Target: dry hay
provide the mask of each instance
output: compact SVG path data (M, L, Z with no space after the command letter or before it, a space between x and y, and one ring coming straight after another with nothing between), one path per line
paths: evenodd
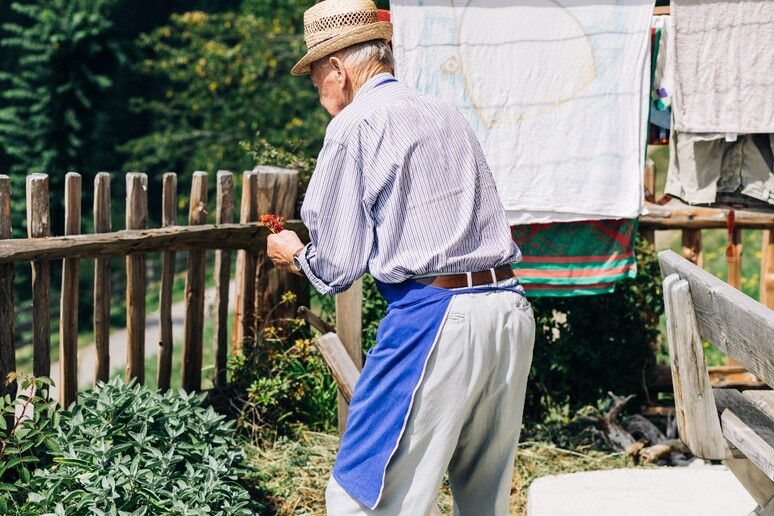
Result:
M297 441L282 439L263 449L249 447L250 462L257 470L254 480L266 506L271 507L269 514L279 516L302 515L325 515L325 489L339 443L337 435L309 432L301 432ZM527 488L536 478L549 475L618 468L635 466L630 457L623 453L607 453L590 449L570 450L559 448L550 443L530 441L519 444L510 503L511 514L518 515L526 513ZM445 480L436 502L444 514L452 514L452 500L448 484Z

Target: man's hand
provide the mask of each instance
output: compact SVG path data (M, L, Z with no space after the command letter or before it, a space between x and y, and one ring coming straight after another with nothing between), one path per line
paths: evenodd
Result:
M267 240L267 253L277 269L283 271L288 271L303 277L303 273L297 270L293 263L293 259L296 253L305 247L294 231L286 229L278 233L268 235Z

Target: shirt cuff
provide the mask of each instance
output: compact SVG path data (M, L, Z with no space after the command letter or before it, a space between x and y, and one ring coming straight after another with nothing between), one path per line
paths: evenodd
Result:
M337 293L336 290L328 285L313 272L309 261L316 256L316 248L309 242L298 255L298 260L302 270L307 278L319 293L326 295L332 295Z

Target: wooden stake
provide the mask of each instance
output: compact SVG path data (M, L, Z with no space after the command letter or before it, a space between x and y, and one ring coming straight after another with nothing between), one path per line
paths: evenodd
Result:
M6 384L5 380L9 372L16 371L15 351L14 278L15 270L13 264L0 265L0 397L8 394L15 398L17 391L16 381ZM0 175L0 239L8 239L12 238L11 209L11 197L10 178L6 175Z
M96 258L94 265L94 333L96 349L95 372L95 384L97 381L108 382L110 373L110 348L109 344L110 332L110 308L111 300L109 258ZM112 231L112 224L110 194L110 174L101 171L95 178L94 187L94 217L95 233L108 233Z
M189 392L201 390L202 344L203 336L205 270L205 251L189 251L185 292L185 312L182 375L182 388ZM207 219L207 172L196 171L192 183L188 221L190 225L198 225L205 224Z
M702 239L701 230L694 229L690 230L682 230L682 256L693 263L700 267L703 265L702 244Z
M770 230L763 230L762 235L762 249L760 291L760 302L766 306L774 309L774 232Z
M234 327L232 352L237 353L242 348L244 338L255 338L254 315L254 302L256 270L256 252L251 250L237 252L236 277L236 305L234 317ZM251 171L246 171L243 175L243 184L240 215L240 224L258 221L257 204L257 174Z
M145 255L133 255L126 258L127 281L126 294L127 322L127 359L125 379L128 383L132 378L136 378L139 384L144 384L145 324L145 310L146 278ZM147 186L147 175L143 173L129 173L126 177L126 230L146 229L148 221Z
M32 261L32 268L33 338L33 376L50 376L50 314L49 310L51 282L50 277L50 263L46 261ZM29 238L50 237L49 190L49 182L47 174L32 174L27 177L26 184L27 224Z
M215 369L213 379L214 387L221 388L226 387L227 375L227 356L228 352L227 327L230 276L231 266L231 251L215 250L215 289L213 342L215 361ZM232 223L234 216L234 180L232 172L222 170L217 172L217 191L216 224Z
M363 291L362 279L358 279L346 292L336 295L336 332L343 343L350 357L358 370L362 370L362 295ZM348 405L344 396L339 393L338 412L338 423L340 436L345 431L348 412Z
M77 346L78 330L77 326L78 310L78 291L79 259L64 259L63 264L60 312L60 355L59 359L60 369L59 400L60 404L65 407L76 401L78 388ZM65 224L64 231L66 236L79 234L81 230L81 175L70 171L65 178Z
M300 299L294 304L281 304L282 295L289 290L299 296L304 290L308 293L309 285L308 281L291 273L278 271L268 257L264 240L261 240L257 258L257 276L255 288L256 314L257 327L272 324L266 320L271 311L274 320L292 318L297 306L308 304L308 298ZM265 166L260 166L253 169L258 175L258 190L257 194L259 214L271 213L289 219L293 218L296 204L299 178L296 170Z
M173 350L174 343L172 329L172 317L171 313L173 288L175 271L175 251L168 251L163 253L163 258L160 291L159 316L159 349L157 367L157 387L164 392L170 388ZM169 172L163 175L162 227L168 227L177 225L177 178L175 173Z

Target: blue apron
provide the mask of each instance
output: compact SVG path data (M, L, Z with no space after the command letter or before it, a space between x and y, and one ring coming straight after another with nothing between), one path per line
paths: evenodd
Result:
M352 497L373 510L378 504L382 493L387 466L396 450L407 423L416 392L423 377L427 361L438 339L451 300L454 295L500 290L506 290L524 295L517 285L501 286L486 286L452 290L434 287L410 280L399 284L376 282L378 290L388 303L387 314L380 324L375 347L368 352L367 359L351 400L347 425L333 469L333 476L341 487Z

